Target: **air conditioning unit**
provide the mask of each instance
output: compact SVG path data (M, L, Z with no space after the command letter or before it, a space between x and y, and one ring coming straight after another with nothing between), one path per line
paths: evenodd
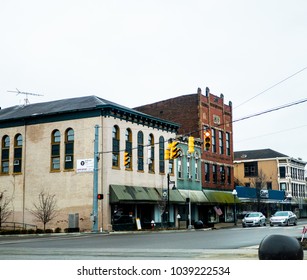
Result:
M72 157L70 156L66 156L65 158L65 162L71 162L72 161Z

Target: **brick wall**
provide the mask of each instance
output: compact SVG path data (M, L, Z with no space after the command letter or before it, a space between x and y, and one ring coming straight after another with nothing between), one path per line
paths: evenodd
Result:
M180 124L179 134L185 135L190 134L198 138L203 139L203 129L205 125L218 131L222 131L224 135L223 144L225 152L226 146L225 133L228 132L230 136L230 155L220 154L219 150L214 153L211 151L203 151L202 156L203 163L208 162L210 163L210 182L205 181L204 166L202 166L202 185L204 188L227 189L231 190L234 186L233 175L233 153L232 120L232 106L224 104L224 96L222 95L219 97L210 93L210 91L207 87L205 96L203 95L201 89L198 89L197 93L181 96L133 108L144 113ZM212 172L212 164L219 166L231 167L231 184L218 182L213 183ZM218 136L217 138L217 146L218 144Z

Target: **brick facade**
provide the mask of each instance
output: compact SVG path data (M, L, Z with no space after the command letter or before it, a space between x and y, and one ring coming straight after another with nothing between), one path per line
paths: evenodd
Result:
M209 88L206 88L206 92L204 96L199 88L196 94L185 95L134 108L134 109L150 115L174 122L180 124L179 134L186 135L190 135L204 140L204 127L210 128L212 132L215 132L215 144L206 152L203 147L202 160L202 187L207 188L231 190L234 186L233 171L233 146L232 115L232 106L230 102L229 105L224 104L224 99L223 94L219 97L210 93ZM209 172L204 171L207 166ZM226 141L226 136L229 139Z

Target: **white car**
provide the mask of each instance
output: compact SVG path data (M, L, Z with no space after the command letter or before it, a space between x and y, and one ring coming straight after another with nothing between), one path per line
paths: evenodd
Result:
M297 216L291 211L277 211L270 219L270 226L278 225L281 226L285 226L285 225L289 226L290 224L295 225L297 225Z
M249 212L251 213L247 213L242 220L242 225L243 227L260 226L266 226L266 217L260 212Z

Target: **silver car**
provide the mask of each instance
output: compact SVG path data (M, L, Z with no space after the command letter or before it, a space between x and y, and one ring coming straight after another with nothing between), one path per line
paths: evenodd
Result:
M287 225L288 226L292 224L293 225L297 225L297 216L291 211L277 211L270 219L270 226L279 225L279 226L283 226Z
M251 213L247 213L242 220L242 225L243 227L260 226L266 226L266 217L260 212L249 212Z

